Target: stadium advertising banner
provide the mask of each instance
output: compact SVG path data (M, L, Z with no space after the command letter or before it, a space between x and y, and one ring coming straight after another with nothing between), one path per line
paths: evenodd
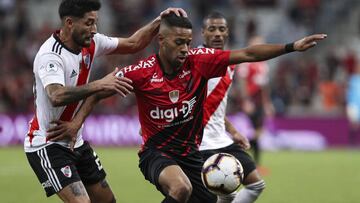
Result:
M139 131L140 125L137 117L122 116L116 115L101 115L97 116L91 116L86 120L83 132L84 139L88 140L92 143L97 145L116 146L132 146L141 144L141 136L139 135ZM12 116L4 114L0 114L0 146L14 145L18 144L22 144L25 136L28 131L29 126L29 122L33 116L21 115Z
M261 143L265 149L281 149L320 150L328 146L342 146L347 145L347 132L348 124L344 118L334 119L303 118L301 119L275 118L267 121L267 128L262 138ZM139 133L140 125L137 116L113 115L96 115L88 117L86 121L83 132L84 139L95 145L108 146L136 146L140 145L142 141ZM32 117L31 115L14 115L0 114L0 146L17 145L22 145L25 136L28 131L29 123ZM247 117L240 113L229 117L239 131L244 135L251 138L254 132Z

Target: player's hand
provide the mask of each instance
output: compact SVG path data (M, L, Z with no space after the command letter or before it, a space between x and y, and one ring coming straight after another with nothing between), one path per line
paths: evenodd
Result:
M294 43L294 50L297 51L306 51L306 50L315 46L316 46L318 40L319 41L320 41L326 38L328 36L325 34L314 34L316 35L311 35L299 40L295 42Z
M232 135L234 142L240 145L240 147L244 149L245 150L251 149L250 148L250 144L248 139L244 136L238 132L236 132L236 133Z
M97 81L99 84L103 89L105 95L109 94L110 95L115 92L119 94L123 97L126 97L127 94L131 93L133 89L131 80L125 77L117 77L116 74L119 70L119 68L115 68L115 70L111 73L110 73L103 78Z
M48 129L47 132L47 140L50 141L56 141L65 140L69 141L71 151L72 149L73 151L75 145L78 131L80 129L81 125L80 125L76 122L70 122L58 120L57 121L53 121L49 124L55 125L54 126Z
M172 12L176 14L177 16L188 17L187 13L181 8L170 8L172 7L168 8L160 13L160 18L161 18L166 15Z

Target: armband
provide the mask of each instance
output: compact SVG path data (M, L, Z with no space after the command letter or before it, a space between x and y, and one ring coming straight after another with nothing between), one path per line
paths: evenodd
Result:
M285 52L287 53L294 52L295 51L294 47L294 43L289 43L285 45Z

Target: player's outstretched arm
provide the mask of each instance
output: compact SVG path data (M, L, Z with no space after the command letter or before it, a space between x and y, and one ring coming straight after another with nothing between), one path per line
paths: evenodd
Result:
M160 15L151 22L138 30L131 36L127 38L118 38L118 44L117 48L112 54L116 53L117 54L126 54L135 53L145 48L152 40L158 33L159 28L161 19L161 17L170 13L170 12L174 12L176 15L181 16L187 17L186 13L183 9L179 8L169 8L160 13Z
M323 40L328 36L325 34L316 34L314 35L308 36L293 43L288 44L284 45L276 44L268 44L256 45L248 47L243 49L231 51L230 56L230 64L238 64L244 62L251 62L268 60L287 53L295 51L305 51L317 45L317 41Z
M49 99L51 103L54 107L64 106L84 99L96 93L100 92L104 92L113 91L119 94L124 97L131 92L133 88L131 85L132 81L126 77L120 78L116 77L115 74L118 70L117 69L113 72L101 79L81 86L72 87L68 86L63 86L59 84L51 84L45 87Z

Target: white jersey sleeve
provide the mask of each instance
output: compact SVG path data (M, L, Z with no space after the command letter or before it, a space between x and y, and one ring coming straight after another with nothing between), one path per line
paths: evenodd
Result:
M109 37L98 33L94 35L95 47L95 56L99 56L106 55L110 53L116 49L119 43L117 38L113 37Z
M42 83L44 88L48 85L51 84L60 84L64 86L65 86L64 68L63 63L61 59L57 54L52 53L48 53L41 56L40 56L38 65L37 63L35 69L35 75L37 70L37 72Z

